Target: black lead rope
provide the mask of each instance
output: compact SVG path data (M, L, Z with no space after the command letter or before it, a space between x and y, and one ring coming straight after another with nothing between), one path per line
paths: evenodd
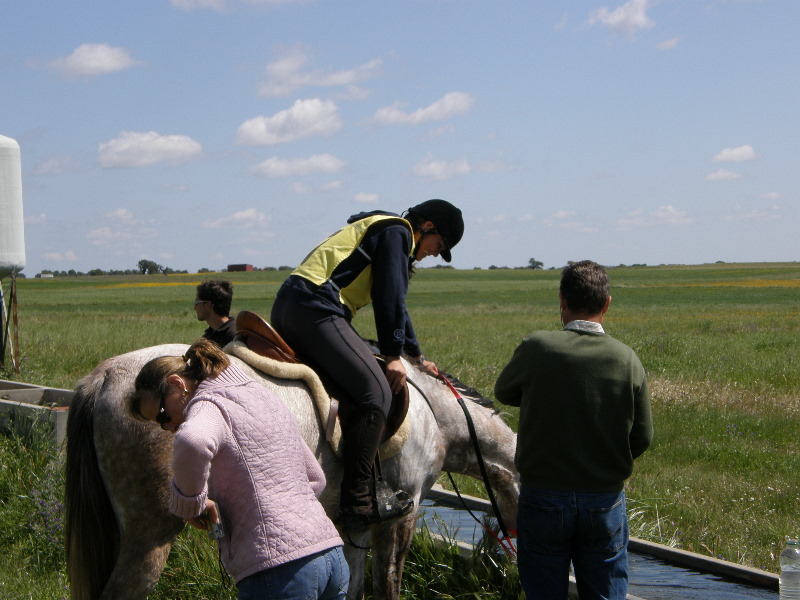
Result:
M505 539L511 538L503 520L492 489L489 480L477 435L472 418L465 404L463 399L456 389L444 375L440 376L455 396L464 413L468 427L469 432L485 488L502 533Z

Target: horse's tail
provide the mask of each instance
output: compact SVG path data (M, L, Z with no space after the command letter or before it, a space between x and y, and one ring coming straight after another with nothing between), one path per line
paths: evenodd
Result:
M95 371L79 383L68 411L66 453L65 526L65 548L71 600L95 600L99 598L115 564L118 553L119 529L110 499L104 484L98 464L94 441L94 408L103 385L103 372Z

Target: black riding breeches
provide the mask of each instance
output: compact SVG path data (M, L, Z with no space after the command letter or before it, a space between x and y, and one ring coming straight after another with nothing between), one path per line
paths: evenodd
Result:
M392 394L385 376L369 347L346 319L320 310L307 308L296 302L286 300L279 295L272 307L271 324L292 348L313 367L319 369L342 389L357 409L376 406L387 416L391 404Z

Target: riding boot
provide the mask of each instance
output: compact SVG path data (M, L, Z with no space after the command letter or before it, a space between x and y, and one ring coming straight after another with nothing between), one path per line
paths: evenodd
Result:
M345 530L354 532L361 530L382 519L377 509L371 488L373 477L373 466L386 424L386 418L380 407L368 406L354 415L343 424L343 473L340 502L341 527ZM413 506L413 502L411 506L403 505L402 509L387 517L395 517L408 513Z

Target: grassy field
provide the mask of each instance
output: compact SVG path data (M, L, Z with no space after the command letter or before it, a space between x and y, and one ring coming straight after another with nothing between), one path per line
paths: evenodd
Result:
M656 436L653 447L639 459L629 486L633 535L776 572L778 555L786 535L800 535L800 506L798 438L800 374L800 263L774 263L610 268L613 302L604 324L608 333L635 348L648 372L652 390ZM67 389L105 358L141 347L168 342L193 342L205 326L195 320L192 302L195 287L206 275L147 276L20 280L18 285L21 373L0 372L0 377ZM490 397L496 376L527 331L559 328L557 293L560 271L421 269L412 281L408 302L426 357ZM251 310L266 316L285 272L224 273L235 284L234 310ZM366 309L354 322L364 336L375 337L370 313ZM516 428L517 413L510 408L507 419ZM5 502L0 482L0 513ZM478 486L466 491L481 496Z

